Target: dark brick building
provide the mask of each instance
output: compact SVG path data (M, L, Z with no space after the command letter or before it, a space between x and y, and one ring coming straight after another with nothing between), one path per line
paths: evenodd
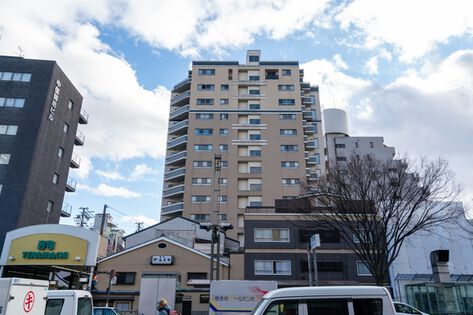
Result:
M70 207L63 205L64 192L75 190L75 181L68 179L69 167L78 168L81 160L73 151L75 145L84 145L84 136L78 129L78 123L87 124L88 114L81 109L82 97L55 61L34 60L17 57L0 56L0 248L2 247L5 233L15 228L37 224L58 223L61 216L70 216Z

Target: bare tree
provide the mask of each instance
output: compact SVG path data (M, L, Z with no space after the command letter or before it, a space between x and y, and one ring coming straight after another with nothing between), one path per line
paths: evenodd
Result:
M328 169L328 174L314 185L302 187L304 195L311 200L312 205L307 213L307 219L316 221L319 226L338 230L346 243L366 265L379 285L385 285L388 278L389 267L397 257L406 238L419 231L424 231L438 224L455 219L462 212L456 203L462 188L454 183L453 174L449 169L447 161L440 159L433 161L424 160L412 161L407 159L384 162L366 156L361 158L353 158Z

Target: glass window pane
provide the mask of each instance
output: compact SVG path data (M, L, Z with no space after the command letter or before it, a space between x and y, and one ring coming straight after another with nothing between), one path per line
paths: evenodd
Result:
M30 82L31 78L31 74L29 73L23 73L22 76L21 81L24 82Z
M20 73L14 73L12 77L12 80L15 81L20 81L21 79L22 74Z
M5 102L5 106L8 107L14 107L15 99L11 98L7 98Z
M11 80L13 73L9 72L3 72L2 78L0 79L5 80Z
M91 299L89 298L79 298L78 300L78 304L77 315L88 315L92 314L92 306Z
M353 299L353 301L354 311L355 315L382 315L382 309L383 304L381 299Z
M0 135L5 135L7 132L8 126L6 125L0 125Z
M308 315L348 315L348 305L346 300L330 299L331 300L323 299L313 299L307 301Z
M9 163L10 157L12 155L8 154L0 154L0 164L4 164L4 165Z
M14 125L10 125L9 124L8 129L6 133L8 135L15 135L17 134L18 126ZM1 130L0 133L1 135Z
M25 99L15 99L15 103L14 107L21 108L23 108L24 107Z
M60 315L63 307L64 301L64 299L48 299L46 304L46 308L45 315Z

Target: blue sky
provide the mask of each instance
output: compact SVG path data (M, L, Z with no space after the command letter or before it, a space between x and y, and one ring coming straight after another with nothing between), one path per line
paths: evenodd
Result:
M385 144L395 146L398 153L413 157L446 158L464 187L463 201L468 205L472 203L473 189L473 171L471 167L473 124L473 5L470 0L453 2L362 0L349 1L285 0L274 1L226 0L137 0L55 1L0 0L0 54L18 55L18 45L24 50L26 58L55 59L84 97L83 107L90 113L89 125L79 126L86 136L85 147L75 148L83 161L80 169L69 174L79 182L77 192L66 194L65 201L73 206L74 216L83 205L96 212L101 212L104 204L110 204L115 222L129 233L134 231L136 222L144 222L146 227L158 221L160 205L170 90L174 84L185 78L192 60L235 60L243 62L247 49L261 49L263 60L299 60L308 81L320 86L322 106L342 108L348 110L351 135L385 136ZM66 224L73 224L73 219L60 221Z

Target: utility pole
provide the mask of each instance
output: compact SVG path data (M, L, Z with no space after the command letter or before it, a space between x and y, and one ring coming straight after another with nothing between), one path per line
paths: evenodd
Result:
M88 222L93 216L93 212L89 211L89 208L87 207L79 207L80 211L80 213L76 215L74 219L77 225L78 226L84 228L82 227L87 227L88 223Z
M142 230L144 226L144 223L142 222L137 222L136 225L137 227L135 232L138 232Z
M100 235L103 236L105 221L106 214L106 210L108 206L109 205L105 204L104 205L101 221Z

